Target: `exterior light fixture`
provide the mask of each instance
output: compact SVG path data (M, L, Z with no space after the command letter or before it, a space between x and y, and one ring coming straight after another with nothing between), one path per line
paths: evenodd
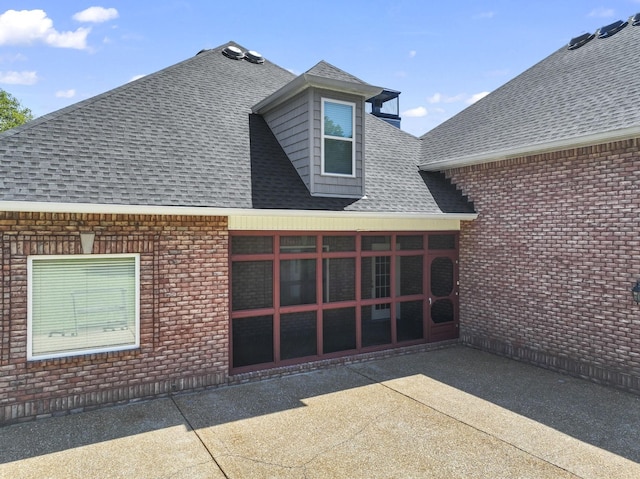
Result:
M632 295L635 302L638 304L640 303L640 280L637 280L635 285L631 290Z

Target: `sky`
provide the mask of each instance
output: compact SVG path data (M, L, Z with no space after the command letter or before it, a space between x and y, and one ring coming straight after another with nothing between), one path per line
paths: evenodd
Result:
M640 12L640 0L373 0L245 0L241 2L209 0L39 0L0 0L0 88L8 91L37 117L109 90L192 57L200 50L214 48L233 41L296 74L304 73L322 59L373 85L399 90L403 131L420 136L567 44L570 39Z

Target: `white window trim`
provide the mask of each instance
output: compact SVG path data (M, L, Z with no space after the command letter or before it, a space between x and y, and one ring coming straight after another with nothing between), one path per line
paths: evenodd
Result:
M60 358L117 351L122 351L136 349L140 348L140 254L136 253L130 254L88 254L66 255L40 255L28 256L27 263L27 360L40 360ZM33 310L32 304L33 294L33 279L32 275L33 271L33 262L39 260L93 258L101 258L99 257L118 258L135 258L135 343L130 345L105 347L91 349L73 350L56 353L41 355L34 355L32 342L33 338L33 320L32 316Z
M350 178L356 178L356 172L356 103L329 98L322 97L321 100L321 168L321 175L328 176ZM328 172L325 171L325 150L324 146L325 142L325 137L331 139L352 142L352 174L344 174ZM326 102L348 105L352 107L352 138L337 137L329 135L325 135L324 129L325 107Z

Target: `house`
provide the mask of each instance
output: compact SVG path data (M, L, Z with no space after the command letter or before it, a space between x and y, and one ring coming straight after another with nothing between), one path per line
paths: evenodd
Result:
M421 140L397 128L397 92L368 84L324 61L297 77L254 52L231 42L116 89L45 116L0 135L0 230L2 273L0 284L0 421L8 422L254 378L336 361L458 338L459 322L457 294L458 236L461 222L477 217L472 204L442 174L419 171ZM382 118L366 113L367 105Z
M580 36L446 123L422 136L422 170L444 172L474 203L479 218L460 224L460 299L461 342L640 393L640 305L634 302L631 291L640 276L640 103L640 79L634 60L640 53L640 14Z
M635 100L640 88L633 61L640 52L640 27L622 21L575 40L445 123L417 139L398 128L397 91L369 84L323 61L298 77L235 42L202 52L179 64L0 134L0 422L11 422L199 388L238 382L343 362L459 342L640 393L640 306L632 300L631 289L640 275L638 206L640 113Z

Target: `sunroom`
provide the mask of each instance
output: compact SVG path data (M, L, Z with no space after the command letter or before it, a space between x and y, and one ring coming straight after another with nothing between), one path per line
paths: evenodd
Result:
M410 345L456 338L458 334L458 235L457 231L437 232L295 232L236 232L230 237L231 285L231 372L237 373Z

